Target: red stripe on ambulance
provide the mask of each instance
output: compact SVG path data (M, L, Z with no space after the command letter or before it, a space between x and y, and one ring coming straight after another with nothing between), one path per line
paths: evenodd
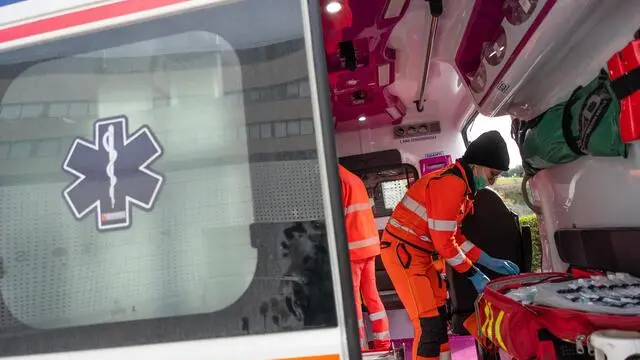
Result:
M125 0L125 1L104 5L39 20L32 22L10 27L0 30L0 43L16 40L42 34L95 22L159 8L189 1L190 0Z

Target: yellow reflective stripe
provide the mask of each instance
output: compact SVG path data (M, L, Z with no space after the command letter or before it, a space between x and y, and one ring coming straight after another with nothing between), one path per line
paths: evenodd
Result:
M372 245L377 245L379 240L377 236L376 236L362 240L355 241L348 244L349 249L356 249L366 247Z
M371 313L369 316L370 320L373 321L381 320L387 317L386 312L385 310L374 313Z
M454 267L459 265L463 263L465 259L466 258L462 252L458 252L458 253L456 256L449 258L446 259L446 262L450 265Z
M490 326L489 321L490 323L489 312L490 311L489 308L488 303L486 303L484 309L485 319L481 328L481 333L485 335L487 334L487 327Z
M430 218L427 220L430 229L438 231L455 231L457 227L457 221L453 220L438 220Z
M345 208L344 209L344 214L346 215L354 212L366 210L371 209L371 205L368 201L367 203L361 203L353 204Z
M460 245L460 248L465 254L472 250L475 246L473 243L467 240Z
M427 219L427 213L426 208L413 199L407 195L405 195L401 202L402 204L416 215L426 221Z
M487 336L489 340L493 340L493 321L494 319L493 314L493 310L491 306L488 306L489 310L489 318L490 318L489 322L489 326L487 328Z
M496 341L501 348L506 351L507 349L503 341L501 334L501 330L500 326L504 316L504 311L500 310L497 317L495 324L495 337Z
M501 348L506 351L507 349L501 335L501 324L504 318L505 313L501 310L499 311L494 324L494 317L493 308L490 302L486 302L484 307L485 319L481 328L481 332L491 341L498 344L497 345Z

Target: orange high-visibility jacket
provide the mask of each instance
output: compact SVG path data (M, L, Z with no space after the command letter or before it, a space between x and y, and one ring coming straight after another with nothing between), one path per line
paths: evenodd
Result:
M472 209L473 203L472 196L475 190L472 180L473 176L469 167L459 160L443 169L421 178L411 186L401 201L394 210L387 224L386 231L392 236L426 252L435 252L458 272L463 273L467 271L480 256L481 250L469 241L461 234L459 225L461 221Z
M339 164L339 175L341 180L342 198L344 209L346 234L348 243L351 260L359 260L380 255L379 237L374 217L366 187L360 178L343 167Z

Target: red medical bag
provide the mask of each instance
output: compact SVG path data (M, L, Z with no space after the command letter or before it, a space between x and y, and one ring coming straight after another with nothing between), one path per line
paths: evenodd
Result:
M580 311L535 305L524 305L506 296L505 293L513 289L549 282L561 282L576 279L567 273L535 273L499 278L488 283L483 293L476 302L476 317L477 333L473 334L482 343L489 341L518 360L541 359L550 360L557 359L552 337L574 344L580 342L586 349L588 338L594 331L603 329L640 330L640 316L626 316L590 313Z

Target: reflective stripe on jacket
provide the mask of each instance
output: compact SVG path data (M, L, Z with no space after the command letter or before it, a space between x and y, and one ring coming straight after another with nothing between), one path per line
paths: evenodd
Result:
M394 236L428 251L434 251L458 272L466 272L479 257L481 251L461 234L459 225L463 218L472 210L473 204L472 195L474 191L473 183L469 183L473 176L469 167L459 160L445 168L423 177L414 183L394 210L385 229Z
M351 260L358 260L376 256L380 253L380 249L378 232L366 187L360 178L343 167L339 164L339 174L341 182L342 195L342 199L344 210L346 234L347 237Z

